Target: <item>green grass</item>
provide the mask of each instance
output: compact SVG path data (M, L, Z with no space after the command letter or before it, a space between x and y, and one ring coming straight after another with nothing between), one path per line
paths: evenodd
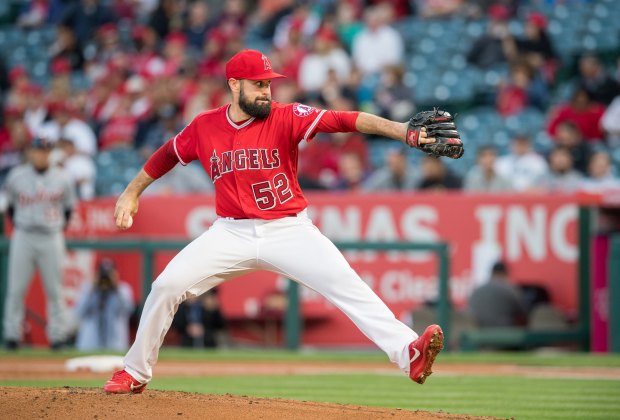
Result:
M198 350L178 348L163 348L160 354L160 360L203 361L281 361L288 362L292 361L303 362L350 362L354 363L373 362L388 362L385 354L379 351L350 350L324 351L303 350L298 352L282 350L259 349ZM580 353L512 352L500 352L454 353L444 352L439 357L440 363L451 364L481 363L488 364L511 364L527 366L588 367L620 367L620 355ZM25 358L58 358L63 359L97 353L85 353L72 350L57 352L51 352L45 349L22 349L16 353L0 350L0 357L7 356ZM105 352L109 354L120 354L124 353Z
M278 376L165 377L156 377L150 385L150 389L171 390L205 393L245 395L425 410L520 419L620 419L620 380L536 378L509 376L454 376L437 374L430 378L427 384L420 386L399 375L395 367L393 375L365 374L288 375ZM242 362L246 361L323 362L353 363L368 362L388 362L384 353L367 351L310 351L294 352L261 349L245 350L196 351L183 349L166 348L161 351L161 360ZM437 361L442 365L476 363L532 366L620 368L620 355L595 355L583 353L442 353ZM41 381L25 380L0 381L0 386L58 387L62 386L101 387L102 380L62 380ZM63 359L86 354L73 351L54 353L45 350L25 349L9 355L22 359L24 364L34 358L58 358ZM10 354L0 351L0 358Z
M510 377L434 376L422 387L403 377L394 375L330 375L312 375L223 377L183 378L168 377L157 378L150 384L150 389L183 391L203 393L245 395L399 408L404 409L437 411L521 419L603 419L620 418L620 381ZM0 381L0 385L48 387L71 386L98 387L102 385L100 380L52 380L44 381L21 380L17 381Z

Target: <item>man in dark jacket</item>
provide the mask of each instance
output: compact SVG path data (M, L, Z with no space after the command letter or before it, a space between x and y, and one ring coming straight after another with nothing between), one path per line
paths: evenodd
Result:
M470 297L469 304L470 310L474 317L478 326L482 328L489 327L501 327L524 326L527 322L527 317L523 299L519 291L510 281L506 265L501 261L496 263L493 267L490 280L485 284L475 289Z

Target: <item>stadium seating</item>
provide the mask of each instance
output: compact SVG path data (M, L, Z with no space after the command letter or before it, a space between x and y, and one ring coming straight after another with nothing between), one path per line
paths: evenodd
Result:
M526 133L532 136L535 148L542 153L548 151L553 144L544 130L546 113L530 107L521 113L507 118L500 117L493 107L497 85L508 77L508 66L502 65L483 70L467 65L466 56L475 39L485 33L488 23L487 19L467 19L460 17L437 19L414 16L401 19L394 25L405 41L405 82L419 110L437 105L459 114L457 121L468 151L463 159L457 162L449 162L449 166L461 173L475 161L475 151L480 144L494 143L502 153L507 150L511 137L518 133ZM563 64L558 74L557 83L550 92L550 107L568 100L574 88L571 82L575 69L575 59L583 50L598 52L610 69L614 68L620 45L620 2L612 0L594 0L553 5L548 2L528 2L520 7L519 16L509 21L510 31L517 36L524 34L524 17L533 10L547 16L549 34ZM0 1L0 50L8 68L21 65L28 69L33 80L46 87L50 80L48 51L57 34L53 24L30 30L7 24L15 15L19 1ZM136 163L112 160L105 153L96 159L103 177L124 182L123 172L118 166L125 163L132 170ZM249 27L244 36L246 47L267 50L271 47L255 28ZM374 168L382 167L386 144L380 141L371 143L371 163ZM75 72L71 74L72 85L78 90L91 88L91 81L84 73ZM130 44L132 27L128 21L122 20L117 23L121 44ZM620 174L620 151L611 148L612 159ZM96 191L102 194L113 188L100 183ZM412 162L417 162L417 154L413 154Z
M120 194L131 179L137 174L144 162L135 150L126 148L118 148L104 151L97 154L96 161L97 175L95 185L97 195L103 196Z

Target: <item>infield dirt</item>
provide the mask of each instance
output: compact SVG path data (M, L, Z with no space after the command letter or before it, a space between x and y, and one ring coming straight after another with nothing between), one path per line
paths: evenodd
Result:
M135 418L158 419L282 419L374 419L487 419L491 418L455 414L348 405L229 395L213 395L181 392L161 391L148 389L142 395L106 395L101 388L79 388L73 387L51 388L0 387L0 419L114 419ZM160 361L155 369L156 377L177 376L247 375L282 375L340 373L367 373L398 374L390 363L280 362L202 362ZM508 375L578 378L620 378L620 368L562 368L504 365L458 364L439 364L435 369L439 375ZM6 356L0 359L0 380L33 379L99 379L102 385L111 374L86 371L66 372L64 359L24 358Z
M112 419L137 418L156 419L221 419L226 420L287 419L357 419L413 419L417 420L438 419L490 419L490 417L476 417L443 413L436 413L360 406L227 395L213 395L179 392L148 390L139 395L107 395L100 389L66 387L58 389L40 388L0 387L0 402L3 418L12 419Z

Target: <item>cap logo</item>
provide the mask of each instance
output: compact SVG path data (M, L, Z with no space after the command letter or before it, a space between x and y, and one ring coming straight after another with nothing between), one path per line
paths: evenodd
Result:
M264 70L272 70L272 67L270 62L268 58L264 55L261 56L263 57L261 57L264 63Z
M304 117L310 115L315 109L312 107L305 105L297 103L293 105L293 111L296 116L300 117Z

